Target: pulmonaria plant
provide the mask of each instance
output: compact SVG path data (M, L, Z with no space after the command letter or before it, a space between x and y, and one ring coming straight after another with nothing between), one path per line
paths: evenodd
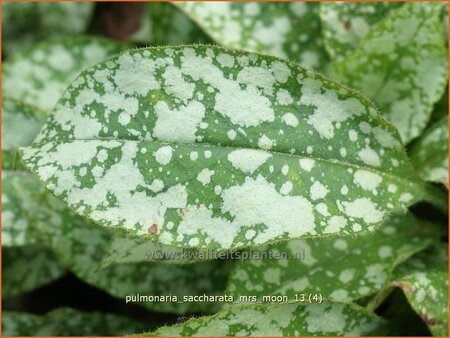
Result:
M447 72L447 10L442 3L226 3L189 2L185 3L147 3L139 29L123 43L93 36L70 36L20 49L29 35L41 41L42 31L30 32L4 46L2 137L3 298L7 301L49 283L70 271L76 280L102 290L113 300L132 301L147 314L147 319L125 318L127 311L98 312L92 317L63 305L44 316L29 315L26 307L3 314L3 330L9 335L33 335L38 331L50 335L91 334L204 335L447 335L447 256L445 216L447 212L448 163ZM14 25L12 18L27 14L28 8L8 3L3 25ZM161 321L154 313L194 317ZM403 327L397 318L406 318L419 324ZM67 328L55 325L59 320L69 321ZM97 31L86 23L86 33ZM152 46L135 49L141 42Z

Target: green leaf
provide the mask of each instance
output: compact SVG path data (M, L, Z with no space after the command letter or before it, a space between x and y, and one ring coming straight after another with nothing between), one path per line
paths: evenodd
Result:
M84 3L76 2L4 2L2 5L2 35L3 51L8 55L13 54L20 50L31 45L36 42L46 39L53 38L82 33L86 28L90 20L94 5L93 3L85 2Z
M187 16L171 3L167 2L150 2L146 4L146 13L143 18L141 25L138 31L133 34L132 39L141 42L145 41L153 45L172 45L198 43L208 43L212 40L204 33L202 29Z
M320 304L316 303L310 304L282 304L239 306L227 309L208 317L195 318L181 324L161 328L146 335L152 336L279 336L348 335L352 336L367 335L376 330L380 332L384 325L383 320L355 305L324 302Z
M372 30L363 40L357 49L342 61L334 65L331 72L334 78L338 79L359 90L377 103L383 113L398 129L403 141L407 142L420 135L430 118L433 105L440 99L447 82L447 51L443 43L441 32L441 23L439 14L443 4L419 2L405 4L400 8L391 12L389 16L375 25Z
M328 61L327 54L324 49L320 34L319 3L306 3L298 2L288 3L228 2L177 2L173 4L179 7L212 37L219 44L232 48L238 48L277 56L298 62L304 66L320 70Z
M399 7L403 4L399 2L322 2L320 5L320 15L325 47L333 60L340 60L353 51L358 46L360 42L370 31L373 25L387 16L391 10Z
M209 46L152 48L130 51L87 70L70 86L32 146L21 150L22 158L27 167L37 173L46 186L78 213L105 227L157 241L165 245L221 251L287 239L349 233L375 229L388 214L426 197L425 185L415 177L395 129L381 117L371 103L356 93L315 73L276 58ZM445 199L436 200L446 207Z
M411 159L412 163L418 171L422 178L428 181L442 183L448 187L448 116L445 116L438 121L428 129L414 145L411 151Z
M242 302L247 302L246 296L255 296L251 301L264 302L264 296L270 295L287 297L288 301L294 301L298 297L306 297L310 294L321 294L325 300L350 302L375 293L389 282L393 268L413 254L423 249L431 243L437 236L426 222L420 221L410 214L394 216L387 220L382 230L358 236L346 237L341 238L329 237L318 240L293 240L274 245L265 251L260 251L258 256L251 259L242 260L237 263L230 276L226 293L232 295L238 299L242 296Z
M6 336L104 336L124 336L142 329L143 325L131 319L114 314L97 312L83 312L69 308L59 308L41 316L29 313L10 311L4 311L2 314L2 333Z
M374 308L384 300L396 287L401 289L404 293L412 307L424 321L430 329L433 334L439 336L448 336L448 249L447 244L442 244L431 248L414 256L397 268L396 275L390 285L380 292L368 307Z
M128 45L97 37L71 37L39 44L23 51L10 58L3 64L2 75L3 86L2 87L3 95L11 97L34 106L48 113L54 106L56 102L62 95L65 89L82 70L126 49Z
M51 251L41 245L36 245L8 248L2 248L2 297L7 298L19 295L45 285L62 276L65 272L65 268L60 264Z
M126 301L126 296L162 296L171 295L176 296L181 303L171 300L165 302L151 301L142 301L136 303L154 311L180 313L199 311L204 312L212 312L218 309L221 304L204 302L183 302L183 297L190 295L220 295L225 288L226 278L229 268L225 261L213 261L196 264L175 266L177 265L157 264L149 262L118 264L99 270L99 264L104 258L108 244L113 237L111 233L101 228L88 224L81 218L68 214L66 210L54 210L63 217L62 222L51 226L46 222L36 220L36 225L41 233L43 242L53 249L56 255L77 277L90 284ZM47 204L65 208L49 195Z

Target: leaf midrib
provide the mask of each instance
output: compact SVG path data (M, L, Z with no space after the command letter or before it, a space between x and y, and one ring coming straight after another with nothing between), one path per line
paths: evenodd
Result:
M245 149L252 150L256 150L268 153L282 156L295 157L299 159L309 159L331 165L337 165L346 168L351 168L359 170L364 170L384 176L398 182L403 182L403 184L412 183L417 186L421 186L425 183L420 177L416 176L412 168L404 168L408 171L406 177L410 177L412 179L404 178L398 174L385 171L372 167L349 162L345 162L335 159L327 159L318 157L306 156L277 151L267 151L259 148L239 147L206 143L187 143L171 141L139 140L131 140L111 138L98 138L96 139L80 139L66 140L51 142L44 142L37 145L33 145L26 147L20 147L18 152L23 152L24 149L31 148L40 147L45 144L51 144L56 145L73 142L108 141L120 142L124 143L128 142L143 143L154 143L164 145L175 145L179 144L184 146L191 145L194 147L199 147L222 148L237 150Z

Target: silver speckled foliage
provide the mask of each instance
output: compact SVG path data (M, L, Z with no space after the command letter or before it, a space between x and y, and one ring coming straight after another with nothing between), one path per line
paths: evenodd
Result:
M186 2L2 3L2 325L3 335L92 336L407 336L448 335L448 63L448 8L440 2Z

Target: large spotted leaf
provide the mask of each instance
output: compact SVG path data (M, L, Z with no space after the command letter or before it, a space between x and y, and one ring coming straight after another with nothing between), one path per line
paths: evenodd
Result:
M6 248L2 248L2 297L7 298L19 295L45 285L62 276L66 271L64 266L60 264L51 251L47 247L37 244L18 247Z
M175 247L160 244L159 242L150 241L146 238L131 238L127 236L117 236L110 241L105 255L100 265L103 268L113 264L124 263L138 263L144 261L173 264L187 264L195 262L220 258L220 253L206 251L193 248L191 249Z
M127 45L96 37L80 37L70 37L54 41L45 42L34 46L19 53L5 62L2 69L2 87L3 95L9 96L39 108L48 113L53 107L68 85L83 69L93 65L127 48Z
M70 86L32 146L21 150L22 159L56 195L66 201L72 209L105 227L158 241L162 244L213 250L234 249L283 239L353 233L374 229L390 213L428 196L428 188L415 177L395 129L380 116L373 105L362 96L313 72L276 58L210 46L152 48L130 51L84 71ZM445 199L439 202L446 208Z
M430 329L433 334L439 336L448 336L448 249L447 244L441 244L430 248L429 249L414 256L398 267L392 282L373 299L369 306L373 308L382 302L386 296L390 294L394 288L399 288L403 291L411 306L423 320Z
M319 3L289 2L283 3L269 2L265 3L251 2L178 2L174 4L180 8L195 21L218 43L227 47L243 49L277 56L301 63L302 65L316 69L322 69L328 60L320 34Z
M424 179L429 181L442 183L448 187L448 117L445 116L431 126L414 145L411 151L411 159L413 164Z
M293 302L296 298L303 297L308 298L310 294L320 294L326 300L350 302L375 293L389 282L393 268L411 255L429 245L437 236L427 223L415 219L411 214L393 216L388 220L382 230L356 237L350 236L341 238L329 237L318 240L298 240L286 241L273 246L252 259L241 260L235 267L229 278L229 283L226 293L232 295L236 298L243 297L241 301L262 302L265 295L282 296ZM253 296L247 300L244 296Z
M3 52L10 55L41 40L69 35L78 34L84 32L88 25L93 11L94 4L86 2L2 2L2 34Z
M50 196L47 203L61 209L53 211L63 217L62 222L53 225L41 220L36 222L41 235L41 240L54 250L56 255L78 278L125 301L127 296L136 297L137 294L148 296L163 296L172 295L179 298L175 300L160 301L143 300L136 303L152 310L160 312L183 313L188 312L212 312L217 310L221 304L204 302L183 302L183 296L212 295L219 295L224 292L229 263L222 261L215 261L186 265L176 265L158 264L147 262L120 264L115 264L100 270L100 263L107 252L108 243L113 239L112 234L104 229L88 224L81 218L68 214L63 205ZM45 219L45 213L40 218Z
M380 334L385 330L384 322L373 314L355 305L325 302L320 304L316 303L310 304L282 304L239 306L224 310L212 316L192 319L184 323L159 329L147 335L153 336L304 336L347 335L351 336L366 335L376 332Z
M338 60L343 58L354 50L358 46L360 42L370 31L373 25L388 15L390 11L402 5L401 2L328 2L324 2L320 4L320 15L325 47L333 60Z
M4 336L124 336L142 330L143 325L137 322L132 319L113 314L97 312L83 312L68 308L61 308L51 311L44 315L37 315L23 312L7 311L3 312L2 317L2 332Z
M420 2L404 4L401 8L392 11L390 15L375 25L371 31L363 40L357 49L343 60L332 67L332 73L334 78L338 79L359 90L377 103L383 113L398 129L403 141L407 142L420 135L430 118L433 106L440 98L447 83L447 51L444 45L441 32L440 10L443 4L435 3Z
M211 42L211 38L204 33L202 29L178 8L169 2L150 2L146 4L146 12L142 20L139 30L133 34L132 39L141 42L146 42L155 45L169 45L186 44Z

